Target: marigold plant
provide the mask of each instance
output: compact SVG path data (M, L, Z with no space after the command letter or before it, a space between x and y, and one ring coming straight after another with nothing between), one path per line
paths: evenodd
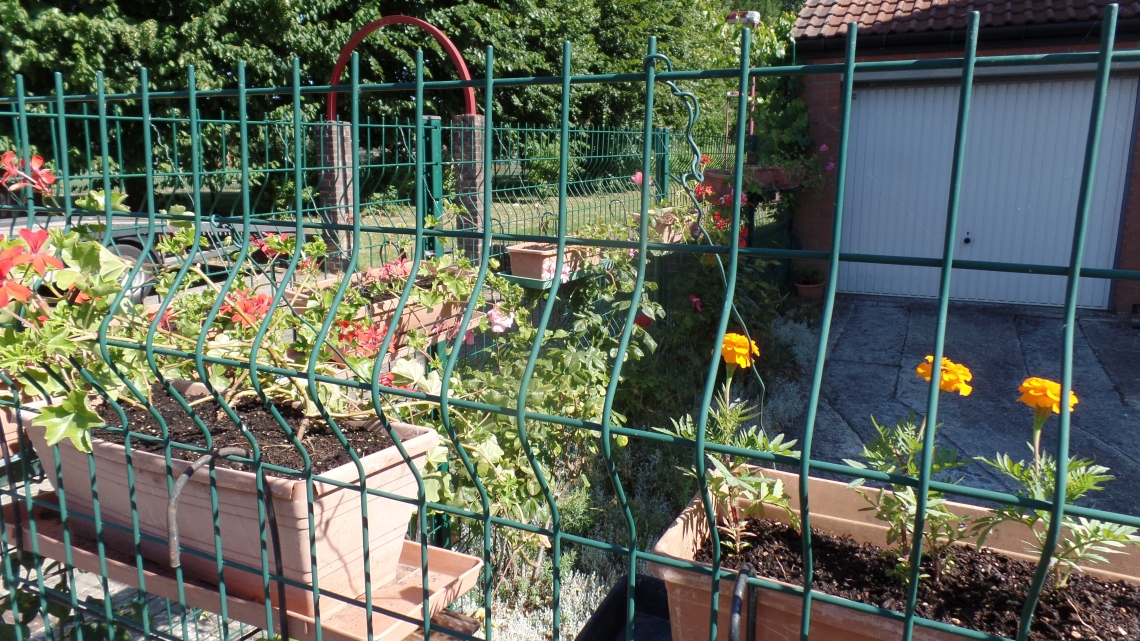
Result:
M1014 461L1008 454L998 453L993 461L979 456L980 460L1018 484L1017 496L1051 502L1057 490L1056 476L1058 460L1041 451L1040 442L1043 425L1053 413L1060 414L1062 394L1058 383L1037 377L1029 377L1019 387L1019 401L1034 409L1032 442L1029 446L1033 454L1033 462ZM1137 528L1093 519L1077 518L1064 514L1062 520L1063 535L1052 552L1052 568L1057 589L1066 587L1071 576L1085 565L1108 562L1107 554L1121 553L1126 545L1140 546ZM1025 551L1040 555L1044 553L1046 538L1053 516L1052 511L1005 504L989 515L978 519L974 525L980 547L995 527L1005 522L1015 522L1027 527L1033 538ZM1091 491L1103 489L1103 484L1113 479L1108 468L1078 457L1069 457L1066 474L1065 503L1071 505ZM1070 412L1078 402L1076 395L1070 392L1069 405Z

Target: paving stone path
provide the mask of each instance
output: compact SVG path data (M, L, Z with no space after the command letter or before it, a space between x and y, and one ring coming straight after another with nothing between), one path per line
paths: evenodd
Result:
M915 375L914 368L933 348L937 308L931 300L841 295L837 303L812 457L836 462L857 456L874 431L870 417L891 424L912 411L920 417L926 410L927 383ZM997 451L1028 460L1032 413L1018 401L1017 387L1028 375L1060 380L1063 319L1058 308L954 302L950 309L945 356L972 369L974 391L968 398L944 394L939 403L940 442L958 449L964 457L984 456L992 458ZM1111 313L1081 310L1078 315L1075 349L1074 390L1079 400L1072 421L1071 452L1109 467L1117 479L1080 504L1140 516L1140 332ZM976 463L960 470L965 484L1008 492L1015 488L984 464ZM1059 420L1054 416L1046 425L1044 442L1049 451L1055 451ZM788 436L802 437L792 429Z

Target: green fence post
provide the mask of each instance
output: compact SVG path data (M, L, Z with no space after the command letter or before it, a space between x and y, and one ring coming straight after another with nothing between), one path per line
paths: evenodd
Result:
M668 177L669 173L669 128L655 127L653 137L653 154L655 158L655 173L654 180L656 184L656 190L658 201L668 199L669 193Z
M424 188L426 192L426 203L431 206L422 210L425 216L430 215L437 221L443 216L443 162L442 139L442 122L440 116L424 116L424 122L426 134L426 146L428 153L425 167L427 174ZM437 236L433 236L426 241L424 249L427 254L438 257L443 254L443 240Z

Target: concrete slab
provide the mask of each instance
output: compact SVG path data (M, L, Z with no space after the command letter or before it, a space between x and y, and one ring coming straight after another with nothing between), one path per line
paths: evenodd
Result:
M892 424L912 411L921 417L927 411L928 384L916 376L914 367L933 351L937 311L936 300L843 296L838 301L817 423L813 457L834 462L855 456L874 432L870 417ZM1052 308L957 302L950 304L945 355L972 368L974 391L970 397L942 394L939 399L939 441L959 450L964 458L993 457L997 451L1028 459L1027 441L1031 440L1032 412L1018 401L1017 388L1028 375L1059 380L1063 324L1059 309ZM1117 479L1081 504L1140 516L1140 392L1140 332L1107 312L1081 311L1075 331L1074 390L1080 400L1072 419L1071 454L1089 458L1109 467ZM1013 491L1013 486L983 463L975 462L959 471L965 484L1002 491ZM1055 448L1059 417L1053 417L1046 425L1044 442L1049 449Z

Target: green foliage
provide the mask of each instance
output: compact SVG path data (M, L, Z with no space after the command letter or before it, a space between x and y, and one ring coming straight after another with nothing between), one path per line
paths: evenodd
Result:
M629 384L622 389L621 401L631 415L641 421L660 424L669 418L682 415L696 404L708 371L708 355L719 347L712 344L724 299L724 285L719 265L711 255L693 256L687 258L666 275L669 315L669 322L654 325L654 336L660 346L656 353L628 367ZM786 373L786 365L768 357L779 351L768 330L775 317L780 294L769 272L775 261L740 257L736 294L733 301L742 321L760 346L761 354L754 366L755 370L740 375L768 379ZM741 332L736 315L730 318L729 332ZM690 298L699 299L699 305Z
M106 196L103 190L93 190L75 200L75 206L81 209L93 211L104 212L106 207ZM127 212L131 209L124 203L128 195L115 191L111 191L110 195L111 207L111 211Z
M1065 588L1071 576L1085 565L1110 562L1105 555L1121 553L1127 545L1140 546L1140 536L1135 536L1138 528L1065 515L1062 522L1062 534L1053 555L1053 568L1056 587ZM994 460L977 458L1019 485L1017 496L1043 501L1052 501L1056 488L1056 458L1041 452L1033 462L1017 461L1004 454L997 454ZM989 515L976 520L975 529L980 547L994 528L1005 522L1019 523L1029 528L1033 538L1026 551L1041 555L1052 518L1052 512L1004 504ZM1098 465L1090 460L1073 457L1068 462L1065 503L1072 504L1090 492L1103 489L1103 485L1114 478L1106 467Z
M740 28L723 25L723 17L734 3L724 0L639 0L550 2L543 0L468 3L359 0L323 0L301 6L281 0L197 0L185 3L127 2L120 0L93 0L77 7L55 3L3 2L0 6L0 21L8 28L0 33L0 95L14 94L14 73L24 74L30 94L51 94L53 70L63 72L68 92L94 93L96 71L104 71L109 92L137 92L139 66L147 67L154 90L185 90L187 65L195 65L200 91L232 86L238 60L245 60L249 86L286 86L291 83L291 57L300 57L304 84L327 84L337 55L355 30L384 15L413 15L441 27L458 46L474 76L483 74L484 46L495 46L497 74L509 76L546 76L560 73L563 40L572 42L574 74L640 72L649 35L657 36L661 50L681 69L734 67ZM413 27L395 26L376 32L360 48L363 83L410 81L416 47L425 49L426 79L454 79L454 68L433 39ZM632 86L603 85L580 88L573 119L586 125L612 127L637 126L642 116L640 91ZM501 120L557 125L558 89L535 87L504 92L495 106ZM789 21L776 6L765 9L768 22L757 33L757 59L787 54ZM430 102L446 113L457 113L462 99L459 92L444 92ZM406 107L399 101L369 102L374 115L393 115ZM709 83L707 105L719 105L727 83ZM308 104L306 117L315 117L318 103ZM666 104L666 117L681 110ZM277 106L265 101L263 110L272 111Z
M799 527L798 515L794 512L781 480L766 477L760 468L751 465L745 457L705 454L712 469L706 475L707 486L718 516L717 527L725 537L722 543L734 554L740 554L750 546L747 519L764 517L766 507L774 507L784 512L793 527ZM744 426L757 418L758 412L750 404L730 401L730 385L726 382L723 392L717 399L717 408L711 412L706 425L706 441L785 456L796 456L800 453L794 450L795 440L785 442L782 433L770 438L766 432L755 425ZM672 428L659 430L676 437L695 441L698 429L691 416L687 413L679 420L671 419ZM697 478L699 473L691 467L682 465L681 472L692 478Z
M864 479L856 479L849 484L871 505L863 510L873 510L877 519L888 523L887 543L896 547L897 563L893 573L901 580L908 583L911 571L910 556L916 540L915 523L918 511L918 503L915 487L893 484L890 491L883 489L869 491L863 488ZM913 414L901 420L893 427L882 426L871 417L877 433L865 446L861 456L865 461L845 460L852 467L917 478L921 471L924 432L926 424L916 425ZM933 568L932 579L937 582L953 560L948 553L952 545L968 537L967 519L951 511L943 494L932 490L928 494L922 543ZM936 444L931 453L931 474L933 479L946 471L964 466L968 462L959 460L957 450Z
M103 420L86 406L87 392L75 389L58 405L47 406L41 409L38 416L33 419L32 424L46 429L46 440L49 445L55 445L68 438L76 448L84 452L91 452L90 432L93 427L103 424Z

